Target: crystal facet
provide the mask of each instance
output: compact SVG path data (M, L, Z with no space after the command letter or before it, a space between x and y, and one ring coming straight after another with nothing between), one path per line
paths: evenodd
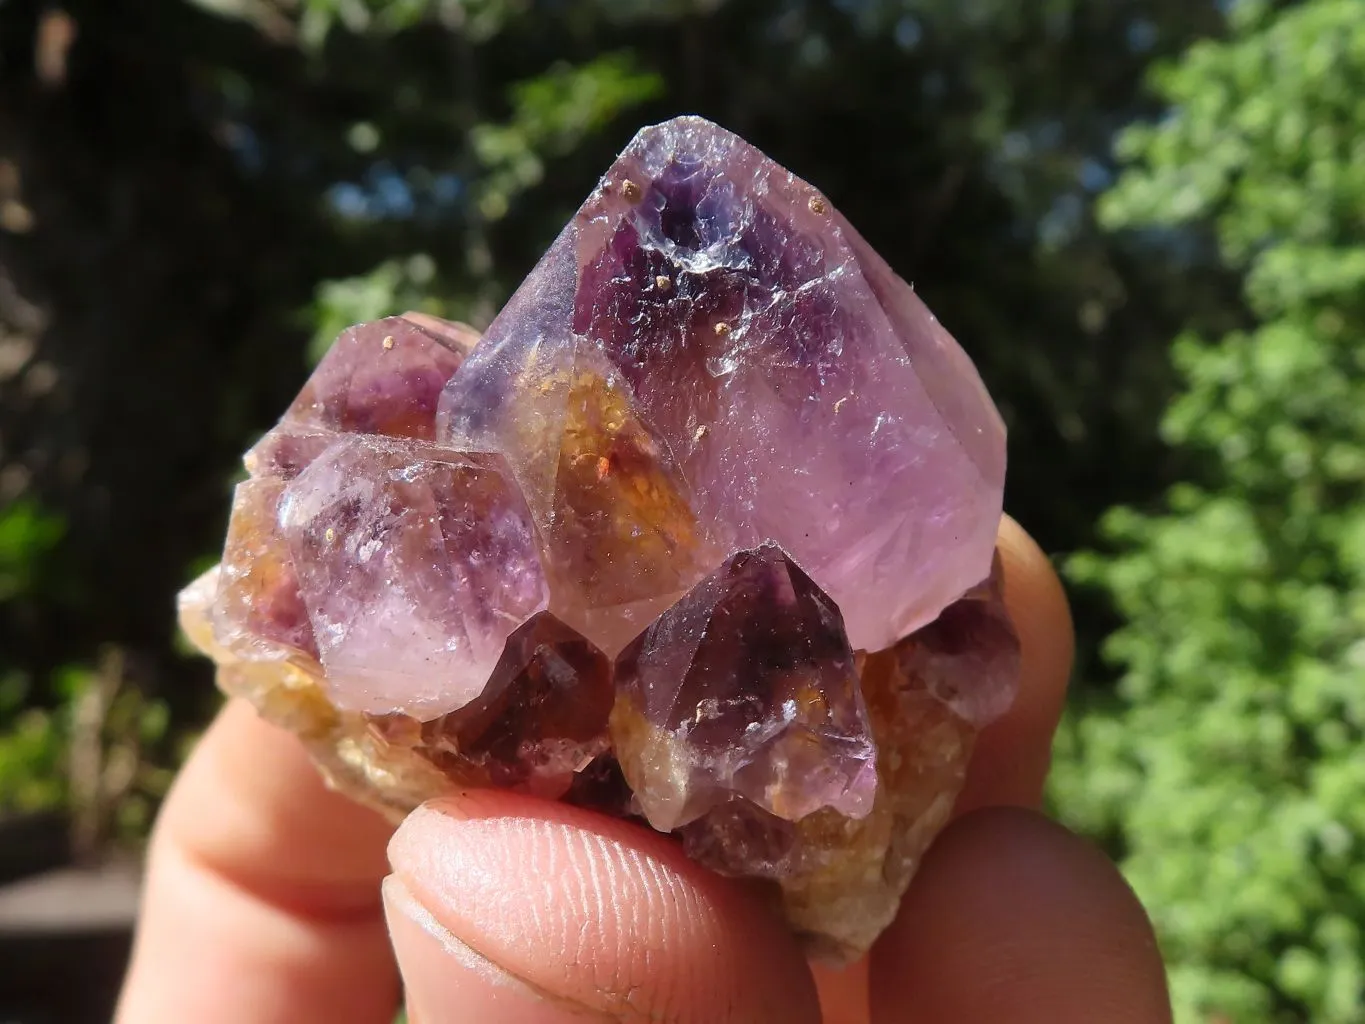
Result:
M288 548L277 527L277 512L284 485L279 479L250 479L235 487L232 513L218 581L218 594L213 616L213 628L217 643L242 655L264 647L293 649L315 657L317 650L311 622L301 596L297 574Z
M457 710L480 696L510 634L545 605L546 588L530 514L500 457L486 454L461 455L429 444L352 435L335 442L284 489L277 517L298 577L334 702L341 708L378 714L406 713L422 720Z
M577 485L560 460L561 438L581 421L569 382L583 380L630 417L631 450L648 470L627 475L626 487L643 477L669 482L661 541L679 546L668 571L635 576L636 589L587 629L610 653L639 623L637 601L653 614L729 552L775 540L839 606L855 649L881 649L926 622L988 573L1002 505L1004 428L972 364L923 304L822 196L743 141L699 118L681 118L638 134L491 327L442 396L437 434L444 443L502 452L510 459L553 554L574 550L576 533L601 534L560 493ZM575 575L552 598L552 608L601 607ZM596 444L604 478L615 473L610 447ZM527 410L527 394L544 408Z
M410 314L355 326L344 331L320 362L305 387L284 415L284 422L297 427L336 432L373 434L431 440L434 432L434 416L441 391L459 367L476 338L453 331L433 331L433 320Z
M923 851L950 815L978 730L1008 710L1020 665L994 549L1005 475L1004 428L969 359L916 296L820 194L732 134L697 118L679 118L637 134L480 341L471 329L417 313L348 328L326 355L280 422L245 455L249 478L237 487L222 563L183 591L179 610L186 634L218 663L220 684L302 738L331 784L397 818L422 801L462 786L499 786L627 817L677 835L689 855L721 873L768 880L810 950L843 962L862 954L891 919Z
M451 776L555 798L563 797L574 783L576 774L609 749L607 725L614 698L610 661L587 640L546 612L540 612L507 638L506 649L480 695L461 709L424 724L402 715L391 721L376 720L375 728L391 742L411 747Z
M247 453L244 460L250 476L292 479L342 434L353 433L431 440L435 431L435 412L440 393L478 341L478 334L469 328L415 312L347 328L327 352L279 423Z
M617 699L611 734L624 774L651 825L670 832L738 796L793 822L826 806L854 819L869 813L876 789L875 751L851 651L836 607L776 545L736 553L657 619L616 661Z

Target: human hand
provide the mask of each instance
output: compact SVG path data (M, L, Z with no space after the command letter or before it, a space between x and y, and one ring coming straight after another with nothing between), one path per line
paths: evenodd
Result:
M1171 1019L1163 971L1148 918L1113 866L1097 851L1039 814L1039 805L1073 651L1070 622L1060 585L1038 547L1008 519L1001 526L1006 600L1021 637L1024 659L1020 696L1009 715L983 732L954 821L930 849L895 921L867 959L844 973L809 968L792 937L743 885L714 875L684 858L676 844L646 828L500 791L468 792L421 807L397 829L324 787L298 743L234 701L204 736L166 802L151 844L142 919L117 1019L118 1024L215 1024L219 1022L388 1024L398 1003L400 970L413 1024L557 1024L562 1021L776 1024L973 1024L977 1022L1155 1024Z

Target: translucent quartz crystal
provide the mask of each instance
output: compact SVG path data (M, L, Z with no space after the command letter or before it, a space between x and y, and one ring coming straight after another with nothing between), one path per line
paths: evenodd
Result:
M823 809L792 823L744 801L729 802L682 830L685 846L694 858L727 874L773 878L780 883L785 914L795 929L805 934L811 950L839 962L860 955L890 922L924 850L947 819L962 782L977 730L1006 710L1016 691L1021 653L1004 611L999 559L987 581L947 609L940 618L886 650L857 657L861 690L877 751L878 787L870 813L856 818Z
M464 455L421 442L353 435L337 440L284 488L277 508L278 526L286 541L334 702L343 708L380 714L405 713L424 720L461 708L481 694L511 632L545 606L547 593L535 534L527 508L500 456L475 453Z
M638 134L485 334L442 398L437 432L442 444L504 453L521 483L555 565L573 568L552 577L551 608L612 654L730 552L774 540L839 605L854 649L880 650L927 622L988 573L1003 499L1004 428L971 362L921 302L820 194L737 137L699 118L680 118ZM619 537L639 537L627 559L618 558Z
M331 784L395 817L455 786L496 786L567 801L674 833L692 857L722 873L763 880L812 951L842 961L863 953L889 921L923 851L950 814L978 731L1010 706L1019 658L993 554L1005 478L1004 428L971 362L927 309L819 193L728 132L694 117L644 129L630 144L481 339L469 328L415 313L359 325L340 336L279 423L247 453L221 564L183 591L179 610L186 634L218 663L220 684L302 738Z
M403 715L375 719L376 733L393 745L412 749L451 778L514 789L551 798L563 797L575 782L575 776L611 747L606 728L615 697L610 661L596 647L547 612L538 613L508 638L504 653L478 698L459 710L426 723Z
M851 651L836 607L777 547L768 544L756 550L738 552L657 619L617 660L616 675L618 698L612 721L612 739L625 776L648 822L665 832L691 822L715 806L740 796L781 818L796 821L826 806L852 819L870 812L876 788L876 754Z
M325 431L433 439L434 415L442 391L478 338L474 332L415 313L348 328L328 351L301 392L283 416L285 424Z

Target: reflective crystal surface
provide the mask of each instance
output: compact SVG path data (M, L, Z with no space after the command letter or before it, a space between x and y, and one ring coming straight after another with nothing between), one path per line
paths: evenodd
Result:
M926 307L820 194L740 139L699 118L680 118L638 134L493 324L442 396L437 433L444 444L502 452L516 471L555 561L580 567L552 584L551 606L611 653L728 553L774 540L840 607L854 649L881 649L934 618L944 606L988 575L1001 508L1005 461L1003 426L971 362ZM612 535L637 530L643 538L627 564L611 557ZM601 505L615 486L632 499Z
M334 702L341 708L378 714L405 713L423 720L461 708L481 694L510 634L545 605L546 586L527 506L498 455L457 453L422 442L354 435L336 441L284 488L278 508L278 527L286 542Z
M693 821L713 807L741 797L783 819L795 821L826 807L852 818L863 818L871 809L876 789L876 754L850 647L837 608L781 550L771 544L735 554L668 610L620 655L616 668L617 702L611 725L618 760L647 820L665 832Z
M374 720L377 733L396 746L412 748L449 776L553 798L567 795L579 773L611 748L606 726L615 699L611 663L594 645L546 612L541 612L508 637L504 652L479 696L459 710L424 723L402 714Z

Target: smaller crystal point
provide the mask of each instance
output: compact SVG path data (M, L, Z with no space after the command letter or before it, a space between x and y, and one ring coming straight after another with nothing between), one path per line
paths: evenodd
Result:
M559 798L569 791L577 775L608 749L607 724L614 697L610 660L590 642L546 612L540 612L508 637L504 652L480 696L457 711L420 725L406 742L439 767L459 777L479 776L487 784L529 792L545 798ZM402 741L402 727L378 723L389 737Z
M991 576L947 608L939 618L888 650L857 656L860 685L878 754L878 786L871 812L856 821L826 808L792 823L744 799L720 805L680 830L690 856L724 874L772 879L779 884L788 921L805 936L811 953L843 963L862 955L889 922L926 848L947 820L963 782L976 732L1008 708L1017 686L1020 646L1003 608L1001 561L996 555Z
M671 831L732 798L743 797L779 817L794 821L826 806L854 819L869 812L876 789L875 751L852 656L837 608L776 545L767 545L736 553L685 595L622 653L616 665L618 699L611 726L618 758L646 817L658 830Z
M236 487L215 602L211 613L216 643L238 657L274 656L282 647L314 657L318 654L316 642L289 550L277 528L277 512L285 486L279 479L246 480Z
M533 526L521 495L500 457L485 454L465 455L418 442L352 435L341 438L286 487L279 509L279 522L295 566L334 703L341 709L379 714L403 713L424 721L460 708L480 696L509 635L546 604L546 587Z
M338 438L333 432L282 424L267 432L244 456L244 465L251 477L257 479L274 478L285 481L291 480L298 475L332 443Z
M1021 656L1020 645L1004 604L1002 563L997 552L989 577L943 611L939 618L898 643L894 649L903 676L939 700L979 730L1008 712L1017 694Z
M479 340L477 332L465 325L420 313L408 313L350 327L335 340L277 426L266 433L243 457L251 477L292 480L342 434L353 433L431 440L435 433L436 406L441 391Z
M462 363L469 348L459 344L461 327L453 324L439 334L431 328L444 322L398 315L347 329L326 353L295 402L286 411L283 423L301 427L338 432L371 434L432 440L436 408L442 389Z
M617 370L590 351L555 348L547 337L537 347L533 357L514 371L481 348L448 387L442 400L437 429L442 442L462 449L503 453L517 476L544 541L551 586L551 610L613 656L719 560L691 506L684 481L638 412L631 388ZM507 403L499 396L509 387L530 400Z

